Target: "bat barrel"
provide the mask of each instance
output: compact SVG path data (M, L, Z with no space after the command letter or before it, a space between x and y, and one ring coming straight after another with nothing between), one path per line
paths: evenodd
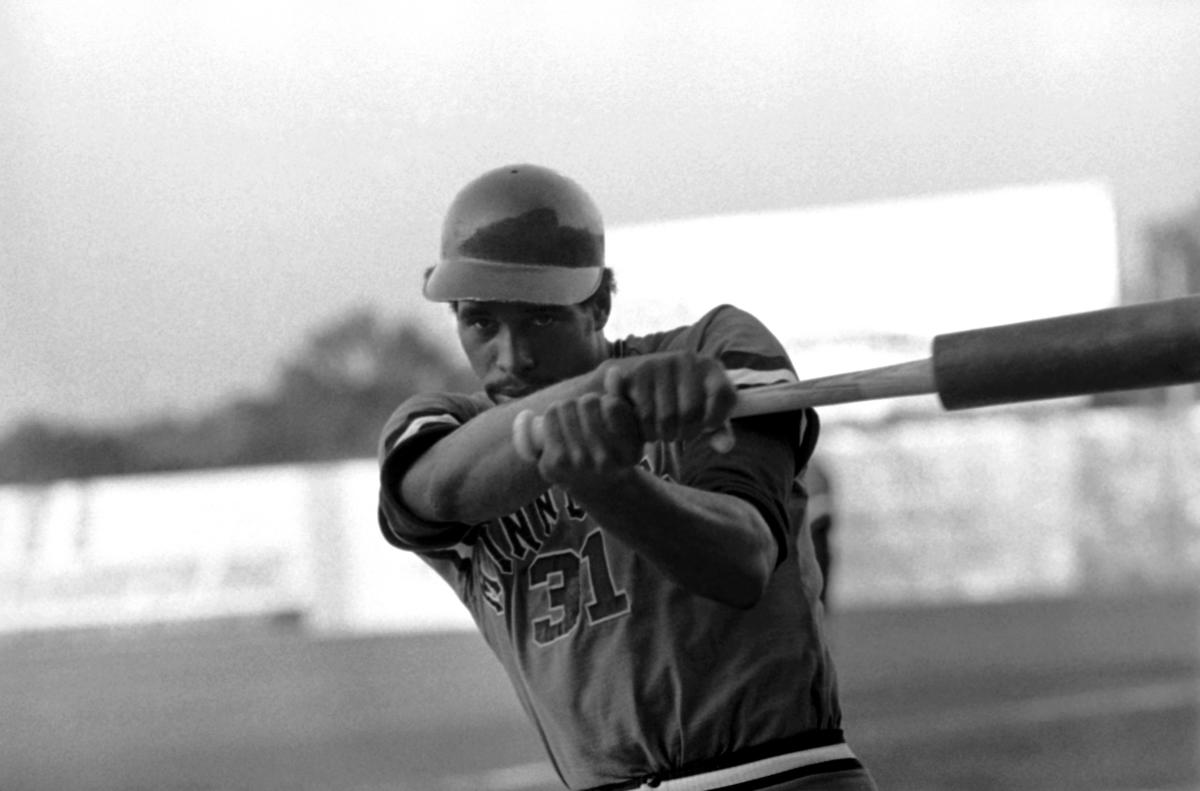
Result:
M1200 295L939 335L934 338L932 358L937 392L944 408L951 410L1042 399L1183 384L1200 380Z

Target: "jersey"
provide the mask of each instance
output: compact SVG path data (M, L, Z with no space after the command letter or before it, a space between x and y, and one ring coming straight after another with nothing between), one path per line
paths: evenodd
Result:
M831 532L834 525L833 500L829 475L822 465L814 463L810 465L804 478L804 484L807 490L808 502L807 511L803 519L814 546L815 556L822 573L821 601L828 609L829 603L828 591L830 587L833 561Z
M485 395L425 394L406 400L385 426L380 447L382 477L378 521L389 543L416 553L453 587L503 666L564 784L571 789L588 789L673 770L816 732L836 732L841 726L835 674L826 646L817 598L820 577L809 541L797 542L798 527L789 520L787 502L793 477L812 452L818 428L815 411L736 420L735 431L784 432L775 455L740 453L716 454L705 441L647 443L641 466L664 479L744 498L759 509L779 542L778 563L763 598L751 609L739 609L693 594L662 575L654 565L612 536L562 489L554 486L518 511L478 524L434 524L416 517L395 494L401 471L435 442L493 405ZM795 372L781 344L750 313L721 305L692 326L615 341L612 354L617 358L683 349L718 358L738 388L796 381Z

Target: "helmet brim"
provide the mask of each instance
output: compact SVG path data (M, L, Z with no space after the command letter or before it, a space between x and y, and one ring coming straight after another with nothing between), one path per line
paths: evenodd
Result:
M437 302L466 301L499 302L517 302L535 304L570 305L582 302L594 294L600 285L604 267L567 267L544 265L507 263L465 258L441 260L434 268L424 285L423 294L427 299Z

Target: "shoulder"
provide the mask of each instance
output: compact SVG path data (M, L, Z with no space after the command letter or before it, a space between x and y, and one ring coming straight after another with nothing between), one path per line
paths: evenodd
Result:
M712 348L735 343L745 346L765 346L782 351L782 346L769 329L750 312L729 304L715 306L694 323L646 335L630 335L619 342L633 354L642 354L663 351L707 351Z
M713 308L692 324L653 334L627 337L618 343L618 357L673 351L689 351L714 357L720 360L733 379L736 386L752 386L797 381L795 371L783 344L759 319L749 312L727 303Z
M758 318L748 311L729 304L722 304L710 310L693 325L693 330L711 342L731 339L754 343L779 344L774 335Z
M759 319L749 312L726 303L710 310L692 327L696 351L717 357L725 367L736 385L740 387L792 382L797 380L794 367L782 343Z

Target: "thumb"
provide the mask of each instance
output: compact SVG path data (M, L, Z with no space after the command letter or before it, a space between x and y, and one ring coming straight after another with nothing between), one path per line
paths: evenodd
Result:
M736 443L736 439L730 421L726 420L721 426L708 434L708 442L714 451L720 454L725 454L732 450Z

